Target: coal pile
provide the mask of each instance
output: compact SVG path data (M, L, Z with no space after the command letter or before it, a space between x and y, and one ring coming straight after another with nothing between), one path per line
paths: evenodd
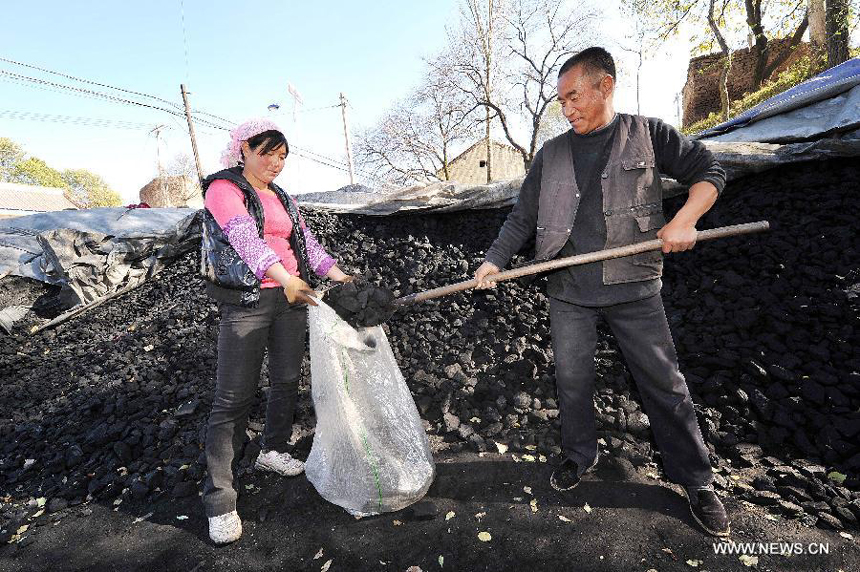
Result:
M326 303L344 320L352 326L357 328L375 326L386 322L394 313L397 308L391 304L395 298L392 292L384 286L373 284L362 278L356 278L347 284L339 284L327 291L325 295Z
M860 176L850 160L792 166L732 183L699 228L767 219L771 232L704 243L691 252L667 256L663 295L678 350L721 489L811 525L855 529L860 515L860 345L858 243L855 230ZM205 470L202 444L214 387L218 315L216 305L205 296L194 253L172 265L144 286L61 326L29 336L19 328L0 345L0 399L6 406L0 429L0 495L20 502L44 497L48 513L93 498L167 499L196 493ZM560 452L547 299L539 288L504 282L494 290L457 294L401 309L383 325L435 446L495 451L500 443L519 460L539 462ZM400 296L470 278L507 215L507 209L434 215L374 217L306 212L304 216L344 269ZM602 448L638 467L659 460L635 386L608 331L602 328L596 360L598 378L595 401ZM293 435L301 457L315 425L306 367ZM263 416L262 404L254 410L240 470L246 470L256 455ZM5 510L0 529L13 532L26 510ZM665 202L668 211L679 208L680 198ZM260 397L267 391L265 369ZM726 475L744 476L742 485Z

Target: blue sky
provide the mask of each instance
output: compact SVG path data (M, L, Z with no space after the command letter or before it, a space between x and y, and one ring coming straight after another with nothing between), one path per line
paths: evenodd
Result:
M14 2L4 6L4 30L0 40L1 57L156 96L180 104L179 83L185 83L191 93L191 106L236 121L269 114L267 104L277 102L284 106L273 117L280 122L292 144L343 160L343 133L339 109L315 109L336 104L341 90L348 96L351 127L368 127L397 99L403 97L419 82L423 72L422 58L431 56L445 45L445 26L457 20L456 0L437 0L431 3L381 2L247 2L216 0L154 0L147 2L48 1L36 3ZM167 125L161 148L163 162L191 149L182 119L159 111L127 106L12 81L0 77L0 135L11 138L56 168L87 168L103 176L129 202L137 200L137 191L156 174L156 141L149 131L157 125ZM643 112L675 121L674 95L683 84L686 62L686 46L678 45L670 61L652 62L651 77L660 76L643 95ZM349 182L345 173L290 156L285 177L293 192L331 190ZM213 172L227 136L224 132L200 127L198 133L204 171ZM133 123L121 129L84 125L75 120L34 121L34 114L106 119ZM305 110L293 124L290 99L286 92L288 81L302 93ZM75 83L1 61L0 70L71 84ZM610 18L603 31L620 40L622 25ZM618 108L630 110L632 88L618 100ZM99 87L75 85L105 91Z

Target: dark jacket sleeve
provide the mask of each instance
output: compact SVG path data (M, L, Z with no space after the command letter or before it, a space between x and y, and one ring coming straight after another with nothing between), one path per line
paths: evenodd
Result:
M700 141L691 140L679 132L673 127L656 118L649 118L648 122L655 154L657 168L661 173L674 178L680 183L689 186L701 181L711 182L720 194L725 186L725 172L713 155Z
M502 227L497 238L486 253L485 259L501 269L505 267L513 256L517 253L536 232L542 170L542 149L537 152L521 187L517 202Z

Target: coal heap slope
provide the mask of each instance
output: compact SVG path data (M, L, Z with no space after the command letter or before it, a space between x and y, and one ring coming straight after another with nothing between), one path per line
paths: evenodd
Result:
M860 205L858 170L847 159L795 166L733 182L699 228L767 219L773 228L769 233L703 243L690 252L667 256L663 293L668 315L720 488L815 525L856 528L860 510L860 349L858 244L855 227ZM125 497L159 499L195 494L206 467L201 447L214 386L218 314L196 273L196 254L178 261L142 287L57 328L29 336L19 331L5 338L0 351L0 401L6 405L0 425L0 495L19 500L45 496L51 511L92 498ZM434 445L495 450L498 442L522 459L550 457L560 452L547 299L539 288L504 282L495 290L451 296L398 311L385 327ZM487 210L434 215L370 217L307 212L305 218L344 268L403 295L469 278L497 233L509 210ZM602 325L596 361L598 376L595 399L603 449L640 467L659 460L634 383L609 332ZM306 451L314 424L306 366L293 438ZM247 470L257 450L263 407L254 409L240 470ZM665 202L668 212L680 208L681 198ZM261 396L268 390L264 368Z

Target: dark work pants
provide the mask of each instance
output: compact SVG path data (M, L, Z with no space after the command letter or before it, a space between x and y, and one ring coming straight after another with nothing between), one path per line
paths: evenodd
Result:
M207 428L206 451L208 474L204 487L203 501L209 518L236 510L237 493L234 486L233 464L241 454L249 415L256 393L265 351L268 347L270 388L268 396L263 444L264 449L286 450L291 435L307 329L307 309L306 305L292 306L287 302L282 288L262 289L259 305L255 308L245 308L230 304L220 304L220 328L219 332L216 389Z
M625 359L636 383L669 479L681 485L705 485L713 480L712 471L685 380L679 370L677 357L660 294L638 301L596 308L573 305L557 299L551 299L551 326L562 431L562 454L575 462L582 472L594 462L597 452L593 397L595 378L595 357L598 317L603 316L618 341Z

